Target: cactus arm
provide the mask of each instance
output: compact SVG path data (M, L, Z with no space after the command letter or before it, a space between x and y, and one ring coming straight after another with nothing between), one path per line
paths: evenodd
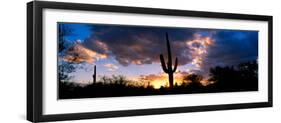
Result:
M168 70L165 63L164 58L162 54L160 54L160 59L163 71L166 73L168 73Z
M174 67L173 72L176 72L177 67L178 63L178 58L176 56L175 63Z

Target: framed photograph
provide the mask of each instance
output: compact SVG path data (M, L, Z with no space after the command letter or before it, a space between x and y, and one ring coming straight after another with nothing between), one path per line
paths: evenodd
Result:
M272 107L272 16L192 11L151 8L100 5L73 3L35 1L27 4L27 120L35 122L70 120L113 117L161 114L219 110L266 107Z

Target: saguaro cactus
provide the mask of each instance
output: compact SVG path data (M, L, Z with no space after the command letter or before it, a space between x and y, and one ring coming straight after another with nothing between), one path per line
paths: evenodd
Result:
M93 81L93 83L96 83L96 66L95 64L94 68Z
M169 78L169 87L172 88L173 88L173 74L176 70L177 69L178 61L177 57L176 56L175 63L174 67L172 67L172 57L170 45L169 40L168 33L166 33L167 48L168 58L167 65L165 62L164 58L162 54L160 54L160 59L163 71L168 74Z

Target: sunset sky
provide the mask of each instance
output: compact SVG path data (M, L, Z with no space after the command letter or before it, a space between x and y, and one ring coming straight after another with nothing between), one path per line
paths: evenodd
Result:
M208 76L209 68L216 66L235 65L242 62L253 60L257 60L258 56L258 31L229 30L185 28L161 27L137 26L113 25L91 24L80 24L58 23L58 26L63 26L69 28L72 33L64 37L66 49L60 53L59 62L72 62L82 67L84 69L79 69L70 75L73 75L72 81L80 83L85 83L92 81L92 77L94 65L97 65L97 81L102 76L121 75L125 75L128 79L137 81L141 79L150 81L152 85L156 88L167 85L167 75L163 71L160 64L159 55L162 54L167 58L167 52L165 35L166 31L168 33L171 46L173 62L174 65L175 57L178 57L179 66L175 75L175 82L180 83L183 76L193 73L202 74L200 75Z

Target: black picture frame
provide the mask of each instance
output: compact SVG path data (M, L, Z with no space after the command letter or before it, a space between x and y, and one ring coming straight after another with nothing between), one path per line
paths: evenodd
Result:
M233 109L256 108L261 107L273 107L272 82L272 50L272 40L273 34L272 30L273 22L273 16L239 14L228 13L206 12L196 11L176 10L164 9L148 8L132 7L116 6L100 5L86 4L74 3L52 2L38 1L35 1L27 3L27 120L34 122L55 121L71 120L88 119L98 118L115 117L132 116L143 115L166 114L173 113L196 112L203 111L224 110ZM43 70L42 63L43 59L42 58L42 19L43 15L42 10L46 8L54 9L77 10L96 11L107 12L130 13L146 14L159 15L182 16L194 17L215 18L231 19L240 20L251 20L264 21L268 22L268 83L268 101L264 102L234 104L214 105L200 106L178 107L168 108L146 109L131 110L113 111L99 112L81 113L59 114L49 115L45 115L41 112L43 112L42 77Z

